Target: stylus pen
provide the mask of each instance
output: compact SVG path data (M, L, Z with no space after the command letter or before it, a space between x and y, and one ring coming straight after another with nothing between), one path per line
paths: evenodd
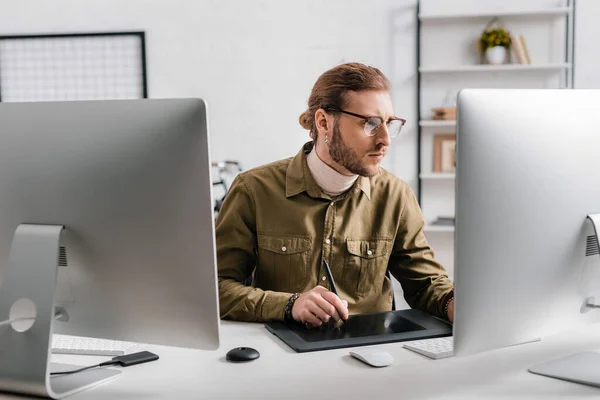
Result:
M339 297L339 295L329 266L326 260L324 259L323 258L323 263L326 276L332 293ZM341 318L338 322L337 328L344 324L344 320Z
M337 288L333 279L333 275L331 273L331 268L329 268L329 265L326 260L323 260L323 266L325 269L325 275L327 278L327 282L329 282L329 288L330 286L332 292L338 297L340 297L340 296L337 291Z
M323 263L325 271L326 276L330 287L331 292L332 292L337 296L339 297L339 295L329 266L326 260L324 259L323 258Z

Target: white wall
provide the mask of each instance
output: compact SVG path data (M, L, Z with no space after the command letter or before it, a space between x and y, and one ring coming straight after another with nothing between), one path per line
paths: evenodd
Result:
M384 163L387 168L416 187L416 21L416 0L52 0L0 0L0 34L144 30L147 35L148 80L150 97L203 97L209 102L213 160L238 159L245 169L295 154L309 135L297 124L298 116L304 111L311 87L318 76L328 68L345 61L359 61L379 67L391 80L396 114L409 120L402 136L394 141L389 156ZM577 0L576 28L575 87L600 87L600 58L595 42L600 33L600 24L595 20L600 13L600 0ZM561 0L422 0L423 11L440 12L480 7L487 9L522 9L563 4ZM428 48L422 55L424 62L438 60L443 53L455 63L473 53L447 52L449 35L438 36L434 33L425 44ZM547 37L537 38L529 21L525 20L512 27L527 36L533 56L549 60L558 57L547 44ZM452 242L446 236L429 238L443 264L452 267ZM423 101L424 110L442 99L443 92L426 91ZM462 87L461 82L450 82L453 86ZM472 35L480 31L478 25Z
M598 22L600 15L600 1L596 0L576 0L575 27L575 48L574 61L575 65L574 76L574 87L582 89L600 89L600 53L598 50L598 39L600 36L600 25Z
M393 98L397 114L409 120L403 136L395 140L384 166L416 187L416 90L415 55L416 29L415 0L247 0L0 0L0 34L107 31L116 30L144 30L147 34L148 80L150 97L200 96L209 100L213 159L238 159L248 168L295 154L300 145L309 138L296 121L304 108L313 83L320 73L342 61L359 61L380 67L393 81ZM575 87L600 87L600 57L595 45L600 29L595 20L600 13L600 0L577 0L576 28ZM552 6L564 0L471 0L423 0L422 11L439 11L475 5L485 8L519 7ZM427 45L431 54L446 48L444 41L431 40Z
M401 177L414 184L416 175L415 36L415 0L297 0L62 0L0 0L0 34L146 30L149 97L203 97L209 102L213 160L238 159L245 169L294 155L309 137L298 123L298 117L304 111L312 85L321 73L337 64L347 61L358 61L379 67L394 83L393 98L397 114L410 120L404 136L395 142L385 165Z

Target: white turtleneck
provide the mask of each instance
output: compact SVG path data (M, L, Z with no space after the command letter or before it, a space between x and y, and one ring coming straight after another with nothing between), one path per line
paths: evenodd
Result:
M350 189L359 176L357 175L346 176L340 173L335 170L322 161L317 154L314 146L311 151L307 156L307 161L308 167L314 178L317 184L321 187L322 191L332 197L338 196Z

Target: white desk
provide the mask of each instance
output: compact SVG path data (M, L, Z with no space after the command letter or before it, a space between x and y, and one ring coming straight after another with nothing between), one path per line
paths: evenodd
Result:
M262 324L228 322L224 321L221 330L221 348L213 352L154 346L145 348L160 355L160 360L123 369L122 376L69 398L74 400L139 399L347 399L449 399L516 398L527 399L564 397L599 398L600 389L535 375L527 372L527 368L535 364L578 351L600 350L600 324L580 331L567 333L547 338L539 342L497 350L469 357L455 357L439 360L432 360L402 348L402 343L381 345L394 356L394 365L378 369L367 366L349 356L347 349L307 353L296 353L267 331ZM225 355L230 348L247 345L256 348L261 354L260 359L244 364L235 364L225 361ZM53 361L89 365L109 358L104 357L53 355ZM1 399L24 399L0 394Z

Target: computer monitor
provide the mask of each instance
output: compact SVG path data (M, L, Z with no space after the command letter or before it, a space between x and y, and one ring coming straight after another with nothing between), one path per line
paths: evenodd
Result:
M600 299L600 259L596 230L600 230L599 217L595 227L588 215L600 213L600 91L586 90L555 90L465 89L458 96L456 195L455 268L455 311L454 338L455 354L459 356L526 342L588 323L600 321L600 311L585 306L591 296Z
M200 349L216 349L219 344L219 320L212 190L206 104L200 99L143 100L24 103L0 103L0 246L0 321L35 315L35 320L16 322L0 327L0 390L59 398L112 376L109 369L97 369L76 375L48 378L51 333L59 333Z

